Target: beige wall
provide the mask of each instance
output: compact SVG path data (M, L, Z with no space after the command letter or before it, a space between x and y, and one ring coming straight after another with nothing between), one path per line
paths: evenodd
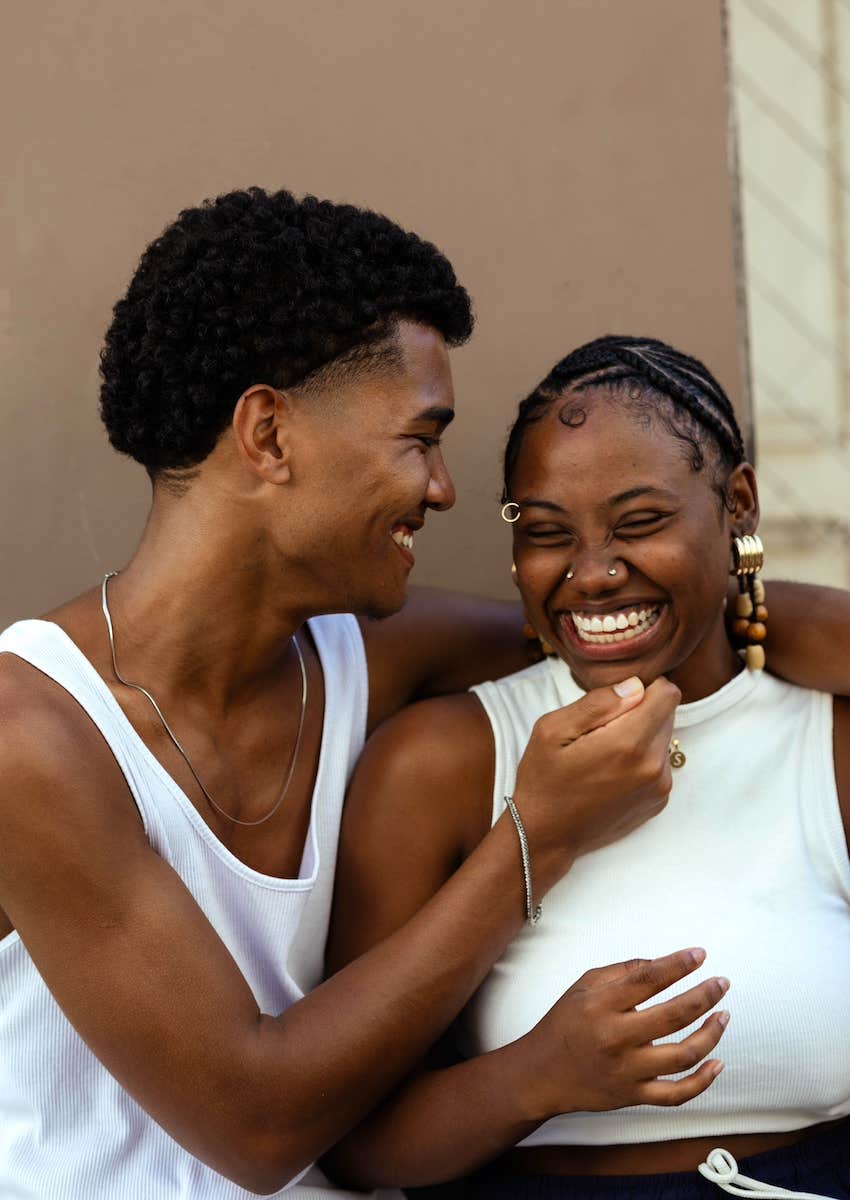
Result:
M707 359L734 397L739 394L730 197L727 175L720 0L273 0L47 0L7 7L0 64L6 206L0 272L0 510L3 520L0 622L40 611L122 563L141 527L149 492L143 471L109 451L96 417L97 349L109 312L143 247L181 207L237 186L287 187L375 207L434 240L447 252L477 302L478 330L471 345L455 354L459 417L447 443L460 497L454 514L436 518L421 539L417 580L509 595L507 538L497 513L499 452L515 403L561 355L584 339L608 331L658 334Z

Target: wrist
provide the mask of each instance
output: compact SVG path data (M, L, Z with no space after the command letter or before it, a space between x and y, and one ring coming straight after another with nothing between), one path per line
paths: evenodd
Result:
M564 834L563 823L560 829L551 831L541 827L544 823L533 819L532 807L520 790L513 794L513 801L523 822L528 844L532 887L535 903L539 903L543 897L571 868L580 852L577 844ZM519 871L522 876L522 865L518 850ZM511 823L510 814L505 812L506 822Z
M499 1086L511 1099L513 1119L527 1130L523 1137L550 1119L572 1109L565 1108L561 1101L555 1099L553 1089L549 1086L548 1072L552 1057L552 1048L539 1045L535 1028L529 1033L494 1052L502 1057L499 1063ZM565 1088L561 1083L560 1092L562 1098Z

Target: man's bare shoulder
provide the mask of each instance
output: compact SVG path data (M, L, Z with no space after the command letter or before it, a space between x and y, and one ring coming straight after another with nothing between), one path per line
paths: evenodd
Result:
M10 652L0 653L0 809L5 808L2 795L33 796L47 788L63 790L78 782L82 773L91 776L90 796L97 791L97 779L105 773L111 778L118 767L96 726L72 696L62 687L27 661Z

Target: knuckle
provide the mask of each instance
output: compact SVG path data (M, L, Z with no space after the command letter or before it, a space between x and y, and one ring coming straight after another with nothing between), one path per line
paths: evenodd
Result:
M633 787L644 788L647 782L644 774L646 765L644 753L640 747L628 743L620 748L616 764L621 772L626 775L629 782Z
M631 983L636 984L642 987L654 987L657 980L657 972L651 961L641 961L639 966L635 969L630 979Z
M637 765L635 773L636 781L641 789L655 792L658 779L658 773L654 763L649 758L645 756Z
M549 746L560 739L560 723L556 713L547 713L540 717L535 723L532 736L545 746Z
M679 1050L675 1057L676 1067L677 1071L689 1070L698 1064L703 1054L698 1047L683 1045Z
M683 1001L677 1000L669 1002L666 1013L665 1022L671 1031L679 1030L692 1021L696 1011L688 1006Z
M624 964L626 971L633 972L637 971L640 967L645 967L649 965L650 960L643 958L634 958L626 961Z
M660 676L653 682L659 697L669 704L678 704L681 700L681 692L677 685L664 676Z

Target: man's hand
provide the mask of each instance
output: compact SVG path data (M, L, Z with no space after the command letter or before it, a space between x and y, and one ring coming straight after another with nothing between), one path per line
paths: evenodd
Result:
M515 1043L517 1085L526 1090L531 1118L539 1121L569 1111L605 1111L638 1104L673 1106L682 1104L706 1091L723 1067L718 1059L703 1060L717 1046L729 1017L725 1012L713 1012L696 1031L677 1042L654 1045L655 1040L677 1033L708 1013L727 991L729 981L715 976L664 1002L637 1011L638 1007L699 967L705 958L705 951L696 948L653 960L634 960L588 971L572 986L530 1033ZM692 1072L677 1081L660 1077L688 1071Z
M579 701L539 718L518 769L514 800L520 812L530 844L535 875L542 890L564 873L565 853L574 857L619 839L663 810L672 785L668 752L675 710L680 698L679 690L666 679L657 679L645 691L636 679L633 691L622 697L609 687L593 690Z

